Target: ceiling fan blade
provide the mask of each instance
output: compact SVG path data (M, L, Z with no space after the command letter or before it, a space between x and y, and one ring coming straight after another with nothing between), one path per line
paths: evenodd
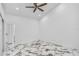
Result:
M26 8L34 8L34 6L26 6Z
M43 12L44 10L40 8L38 8L39 10Z
M40 7L47 5L47 3L44 3L39 5L37 6Z
M35 7L37 7L37 3L33 3Z
M35 12L37 8L34 8L33 12Z

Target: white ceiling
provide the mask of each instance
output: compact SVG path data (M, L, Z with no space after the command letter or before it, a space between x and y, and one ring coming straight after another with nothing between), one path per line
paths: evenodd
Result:
M17 16L27 17L30 18L39 19L43 17L43 16L47 14L52 10L54 9L52 8L54 8L59 4L57 3L49 3L46 5L42 7L41 8L45 11L43 12L42 12L38 10L34 13L33 12L34 9L32 8L25 8L25 6L33 6L33 4L31 3L4 3L3 6L4 11L9 14ZM41 3L40 2L40 4L41 4Z

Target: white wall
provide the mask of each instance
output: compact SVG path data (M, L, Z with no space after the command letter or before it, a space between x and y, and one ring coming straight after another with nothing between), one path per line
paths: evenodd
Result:
M2 20L0 16L0 55L2 55ZM3 17L3 11L1 3L0 4L0 13Z
M52 40L58 42L61 44L62 44L67 47L72 48L79 48L79 4L62 4L54 10L44 18L40 21L40 35L42 36L40 36L42 40L49 40L47 41Z
M7 24L15 24L15 29L16 27L15 32L16 35L15 36L17 37L15 38L17 43L24 43L28 41L39 39L39 21L38 20L30 19L22 17L14 16L8 15L7 14L5 19L7 20L5 20Z

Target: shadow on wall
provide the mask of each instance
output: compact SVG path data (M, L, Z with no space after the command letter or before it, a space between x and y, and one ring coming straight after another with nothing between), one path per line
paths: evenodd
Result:
M1 16L0 19L0 56L1 54L2 49L1 51L2 48L2 27Z

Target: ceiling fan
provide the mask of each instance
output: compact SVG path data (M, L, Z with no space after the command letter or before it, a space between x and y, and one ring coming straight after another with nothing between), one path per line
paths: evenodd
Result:
M39 5L36 5L39 3L33 3L34 6L26 6L26 8L34 8L33 13L36 12L37 9L41 11L41 12L45 12L44 11L41 7L47 5L47 3L43 3Z

